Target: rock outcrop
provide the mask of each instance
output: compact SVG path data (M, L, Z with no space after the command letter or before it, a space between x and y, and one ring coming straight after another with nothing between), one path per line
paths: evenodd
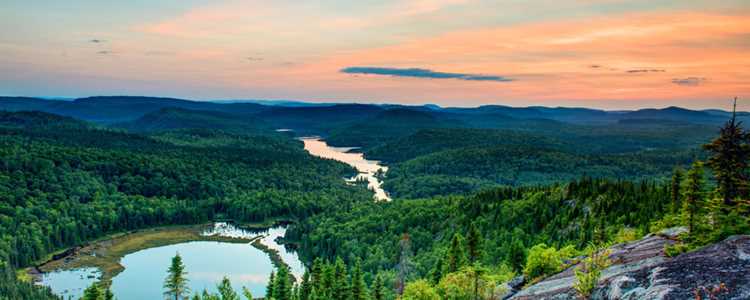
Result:
M676 243L674 238L682 230L672 230L648 236L640 240L614 246L610 250L610 259L612 264L602 272L599 284L592 295L591 299L750 299L750 236L746 235L733 236L721 242L687 253L669 259L664 253L664 246ZM548 299L552 300L579 299L572 285L576 281L574 273L576 266L572 266L564 271L525 288L514 294L509 299L525 300L530 299Z

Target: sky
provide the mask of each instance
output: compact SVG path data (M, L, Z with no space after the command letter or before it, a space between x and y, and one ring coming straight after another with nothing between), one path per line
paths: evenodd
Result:
M311 1L289 0L260 1L176 0L67 0L4 0L0 2L0 95L19 96L78 97L97 95L139 95L176 97L199 100L240 99L288 99L321 102L395 103L412 104L435 103L443 106L512 105L577 106L610 109L677 106L692 108L730 108L730 98L739 97L738 109L750 110L750 1L744 0L629 0L509 0L487 1L457 0L333 0Z

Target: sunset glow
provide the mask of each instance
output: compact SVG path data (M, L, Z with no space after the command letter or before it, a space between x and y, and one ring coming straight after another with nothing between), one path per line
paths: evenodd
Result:
M580 106L614 109L678 105L693 108L727 108L731 97L750 97L750 1L636 1L603 0L569 1L481 1L459 0L382 1L175 1L132 1L113 3L106 1L7 1L0 2L0 95L75 97L95 95L156 95L208 100L221 99L289 99L325 102L394 102L410 104L435 103L446 106L473 106L482 104ZM741 109L750 109L750 101L740 102Z

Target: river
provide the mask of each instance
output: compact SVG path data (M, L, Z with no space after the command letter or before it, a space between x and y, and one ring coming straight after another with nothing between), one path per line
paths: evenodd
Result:
M380 171L383 175L388 171L388 167L381 165L379 161L365 159L363 154L358 152L354 152L355 147L334 147L330 146L323 140L319 137L301 137L300 140L304 142L304 148L312 155L324 158L331 159L343 162L355 168L360 173L353 177L346 179L349 182L354 182L358 180L366 180L368 183L368 188L374 192L374 199L378 201L390 201L391 199L382 187L382 181L375 175Z

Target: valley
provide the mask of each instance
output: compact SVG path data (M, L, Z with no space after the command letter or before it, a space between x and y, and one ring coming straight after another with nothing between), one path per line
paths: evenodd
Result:
M283 295L291 293L302 299L349 299L357 293L365 299L411 299L413 293L434 293L433 299L496 299L518 292L521 298L535 290L522 291L549 277L587 262L581 258L621 243L631 243L667 229L694 226L658 251L664 261L748 232L747 210L741 199L730 205L710 204L718 193L715 165L701 165L719 157L709 144L716 142L725 112L702 112L675 108L612 113L607 111L509 107L454 108L364 105L271 106L204 103L175 99L101 97L51 105L59 115L47 112L42 100L31 102L35 111L26 111L16 99L0 103L8 111L0 112L0 224L0 256L5 276L0 291L30 299L76 298L88 293L108 291L121 300L161 297L170 260L179 257L192 295L204 300L228 291L293 300ZM130 112L115 118L96 106ZM507 289L505 285L521 280L522 285ZM691 285L680 281L681 294ZM698 186L701 192L689 193L691 186Z

